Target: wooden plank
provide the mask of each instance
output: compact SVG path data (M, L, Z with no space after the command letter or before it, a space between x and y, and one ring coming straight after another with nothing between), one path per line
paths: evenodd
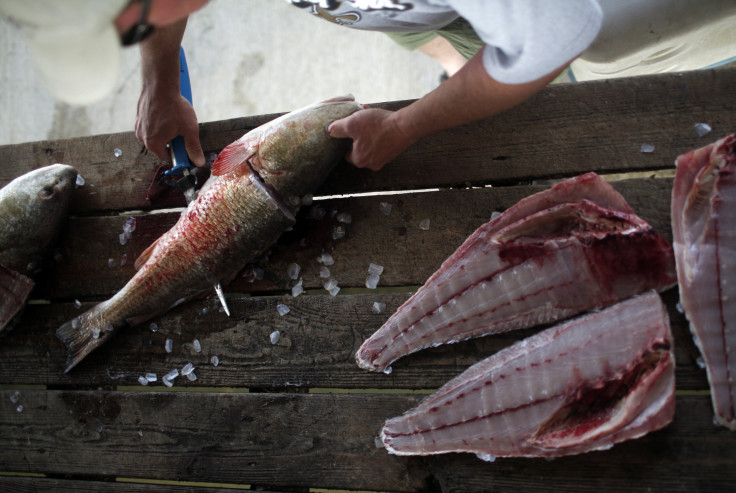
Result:
M611 490L724 491L736 481L736 434L713 425L709 399L702 395L678 395L675 420L669 427L604 451L547 461L543 459L499 459L493 463L484 463L468 453L425 457L395 457L376 447L374 439L384 419L406 411L420 399L413 395L161 393L25 391L18 397L25 407L18 413L10 402L8 392L0 392L0 461L10 471L61 474L88 474L91 470L100 475L259 485L274 488L307 487L394 491L440 490L445 491L587 491Z
M240 492L247 488L222 487L218 485L188 484L173 484L169 482L162 484L151 483L151 484L120 481L78 480L37 477L26 477L0 476L0 490L6 493L33 493L37 492L52 493L75 493L79 492L106 493L162 493L166 492L179 493L231 493Z
M543 186L482 188L399 195L356 197L317 202L314 206L327 210L326 216L319 220L309 219L309 209L303 210L293 231L287 233L270 249L269 262L259 264L265 271L264 280L254 283L240 276L225 289L229 292L288 292L295 283L287 275L288 264L295 262L301 266L304 288L322 288L324 280L319 277L318 255L329 252L336 262L329 269L342 288L364 286L369 263L381 264L385 267L380 286L420 286L474 230L489 219L492 212L505 210L523 198L548 187ZM33 297L68 300L107 297L124 286L134 273L133 263L140 253L176 222L179 213L136 216L136 231L124 247L118 240L127 217L79 217L70 219L57 249L61 260L53 271L37 283ZM669 210L672 179L635 179L614 183L635 211L671 242ZM333 214L338 211L351 214L351 224L340 224ZM347 234L344 239L334 240L331 232L338 225L343 226ZM393 205L388 217L379 211L381 201ZM430 218L430 230L424 231L419 228L419 221Z
M191 362L195 365L198 378L194 383L182 378L175 380L176 387L241 387L290 389L316 387L342 388L427 389L437 388L472 364L537 331L533 329L495 335L417 352L397 361L390 375L365 371L358 368L354 360L355 351L409 295L369 294L330 296L326 294L294 298L277 296L229 299L232 317L219 312L216 300L193 302L154 320L158 331L153 333L147 324L138 327L121 329L114 339L92 353L68 374L62 373L67 351L53 333L61 324L82 311L69 304L29 305L25 319L3 341L0 347L0 385L33 384L95 388L137 384L138 377L150 371L160 376ZM674 333L678 389L708 390L704 372L697 364L699 353L692 341L687 322L675 307L679 296L675 288L664 293ZM370 310L374 301L386 302L385 313L375 314ZM278 303L286 303L292 310L282 318L275 310ZM270 344L270 333L279 329L281 337L277 345ZM173 352L167 355L164 348L167 337L173 340ZM196 353L192 347L195 337L201 342L202 352ZM218 356L220 363L216 368L210 362L212 356Z
M703 145L736 129L736 104L731 96L736 80L736 68L678 74L669 74L550 86L528 101L497 117L438 133L417 143L380 172L360 170L343 162L318 193L323 194L424 188L428 187L509 182L574 175L587 170L612 171L668 168L678 154ZM149 209L153 206L145 201L146 193L160 161L144 151L132 132L58 141L48 141L0 147L0 185L35 167L61 161L76 166L88 183L78 190L74 205L75 213L105 210ZM251 128L277 115L268 115L201 124L201 138L206 153L217 152ZM714 129L710 138L698 138L692 124L702 121L709 122ZM155 206L183 205L183 197L175 197ZM642 143L655 145L655 152L646 155L639 151ZM375 105L394 109L410 103L405 101ZM119 159L112 154L115 147L124 151Z

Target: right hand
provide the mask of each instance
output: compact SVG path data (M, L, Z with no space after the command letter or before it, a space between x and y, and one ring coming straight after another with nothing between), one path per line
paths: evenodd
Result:
M144 87L138 102L135 126L135 135L144 144L147 149L157 155L161 160L170 161L170 156L167 144L179 134L183 137L188 155L193 164L201 168L205 163L205 158L200 144L198 123L195 111L189 102L177 92L170 94Z

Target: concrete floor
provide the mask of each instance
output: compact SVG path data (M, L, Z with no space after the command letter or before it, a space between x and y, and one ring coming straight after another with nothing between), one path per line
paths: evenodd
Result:
M183 42L188 61L195 109L201 122L293 110L315 101L351 92L359 102L367 103L416 98L437 87L442 70L438 63L420 52L409 52L390 41L384 34L347 29L313 17L282 1L212 0L208 6L191 16ZM0 113L0 145L33 141L128 131L133 129L137 101L140 89L140 58L137 48L125 50L119 83L112 94L101 101L87 106L72 106L54 100L38 80L26 46L18 31L5 20L0 18Z

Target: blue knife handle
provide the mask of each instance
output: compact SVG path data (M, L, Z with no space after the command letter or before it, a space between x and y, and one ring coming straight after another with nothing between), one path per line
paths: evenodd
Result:
M175 174L182 174L184 170L191 167L186 150L184 140L182 136L176 136L170 143L172 154L173 167L165 172L166 175ZM180 94L192 104L192 94L185 53L182 46L180 49L179 59L180 71Z

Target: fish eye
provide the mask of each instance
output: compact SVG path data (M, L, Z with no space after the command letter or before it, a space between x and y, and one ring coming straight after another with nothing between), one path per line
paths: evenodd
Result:
M54 189L51 187L43 187L38 193L38 195L39 199L43 200L47 200L51 199L54 195Z

